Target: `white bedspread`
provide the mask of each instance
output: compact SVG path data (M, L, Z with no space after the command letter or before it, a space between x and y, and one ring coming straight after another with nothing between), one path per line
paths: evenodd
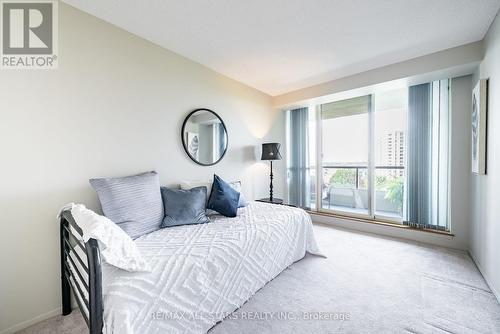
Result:
M239 307L268 282L293 263L303 258L306 252L321 255L315 240L309 215L301 209L284 206L253 202L246 207L239 209L237 218L216 217L212 223L207 224L166 228L141 237L135 240L140 251L152 269L151 273L131 273L103 264L104 333L136 334L155 333L205 333L214 325Z

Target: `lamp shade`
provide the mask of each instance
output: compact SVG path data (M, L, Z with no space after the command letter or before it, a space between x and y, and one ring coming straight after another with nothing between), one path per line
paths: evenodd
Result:
M262 144L262 153L261 160L280 160L282 159L281 155L279 151L281 145L278 143L266 143Z

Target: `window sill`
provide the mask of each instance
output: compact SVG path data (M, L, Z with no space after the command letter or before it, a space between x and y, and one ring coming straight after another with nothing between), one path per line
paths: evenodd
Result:
M306 210L305 211L312 215L316 215L321 216L354 221L359 222L384 226L385 226L413 231L418 231L422 232L454 237L454 234L448 231L443 231L428 229L421 229L408 226L400 224L383 221L372 219L367 219L355 217L345 215L341 215L330 213L316 211Z

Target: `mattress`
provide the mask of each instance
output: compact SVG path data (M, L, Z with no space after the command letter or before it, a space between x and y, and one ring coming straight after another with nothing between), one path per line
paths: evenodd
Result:
M239 208L237 218L213 217L210 224L180 226L162 229L136 239L136 244L153 271L146 273L130 273L103 263L103 275L104 333L136 334L153 333L205 333L217 323L237 309L262 287L290 265L304 257L306 253L321 255L315 240L310 216L303 209L257 202L251 202L247 207Z

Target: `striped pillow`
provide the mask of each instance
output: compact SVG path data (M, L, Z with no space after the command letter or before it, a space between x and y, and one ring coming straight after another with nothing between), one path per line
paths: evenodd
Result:
M160 188L159 175L155 172L148 172L132 176L113 178L102 178L88 180L97 193L99 198L104 215L115 223L125 231L130 237L134 239L159 229L164 216L164 212Z

